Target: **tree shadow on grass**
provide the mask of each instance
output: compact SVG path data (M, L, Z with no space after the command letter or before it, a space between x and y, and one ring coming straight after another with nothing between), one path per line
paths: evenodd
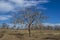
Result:
M0 38L3 38L4 34L0 34Z
M16 33L14 34L10 34L8 35L13 35L17 37L18 38L23 38L24 36L25 35L20 33Z

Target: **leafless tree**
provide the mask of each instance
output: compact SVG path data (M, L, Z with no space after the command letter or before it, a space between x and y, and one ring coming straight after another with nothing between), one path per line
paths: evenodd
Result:
M9 27L10 26L5 23L3 23L2 26L2 28L7 28L8 30Z
M46 28L48 29L46 30L53 30L53 26L48 25Z
M43 22L44 19L48 17L44 16L44 15L41 11L37 11L36 9L36 11L32 11L32 10L28 8L29 9L25 10L23 16L24 20L28 25L29 37L31 36L31 25L34 24L40 23Z
M20 11L19 10L20 14L16 15L14 15L14 18L17 18L15 20L15 24L18 23L27 24L28 27L29 37L31 36L31 25L33 24L42 23L45 18L46 18L48 17L44 16L44 13L35 9L36 10L29 9L31 8L27 8L24 10ZM24 13L21 14L22 11Z

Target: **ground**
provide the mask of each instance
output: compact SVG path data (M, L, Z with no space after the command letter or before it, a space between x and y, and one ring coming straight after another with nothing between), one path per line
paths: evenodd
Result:
M31 37L29 37L28 32L28 30L19 30L7 29L0 29L0 40L60 40L60 31L56 30L31 30Z

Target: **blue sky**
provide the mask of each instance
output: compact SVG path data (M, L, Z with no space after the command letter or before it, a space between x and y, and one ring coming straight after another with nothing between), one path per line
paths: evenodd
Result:
M60 0L39 0L37 1L36 0L34 1L34 0L30 0L29 2L28 0L0 0L0 23L10 23L11 22L12 15L9 14L12 11L12 12L16 12L17 10L24 9L25 7L37 6L38 9L42 9L45 12L45 15L47 15L49 18L45 21L45 23L50 23L50 24L60 24ZM16 10L16 9L18 9Z
M52 23L60 23L60 0L49 0L52 1L46 4L43 5L47 8L46 12L49 17L50 17L47 21L47 22Z

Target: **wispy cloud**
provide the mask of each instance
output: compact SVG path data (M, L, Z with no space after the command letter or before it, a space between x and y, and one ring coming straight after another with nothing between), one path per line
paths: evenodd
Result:
M0 20L8 20L13 16L9 15L1 15L0 18Z
M14 10L14 9L20 7L18 8L23 8L27 7L36 6L39 4L42 4L50 2L47 0L0 0L0 13L4 12L8 12ZM42 9L46 9L44 8L42 7Z
M60 23L54 23L56 24L52 23L42 23L46 26L49 26L47 25L52 26L56 26L56 25L60 26Z
M5 13L6 12L14 10L13 9L12 5L9 5L11 4L3 1L0 1L0 13Z
M48 0L9 0L10 2L17 3L15 4L21 7L25 7L32 6L36 6L38 4L43 4L48 2Z

